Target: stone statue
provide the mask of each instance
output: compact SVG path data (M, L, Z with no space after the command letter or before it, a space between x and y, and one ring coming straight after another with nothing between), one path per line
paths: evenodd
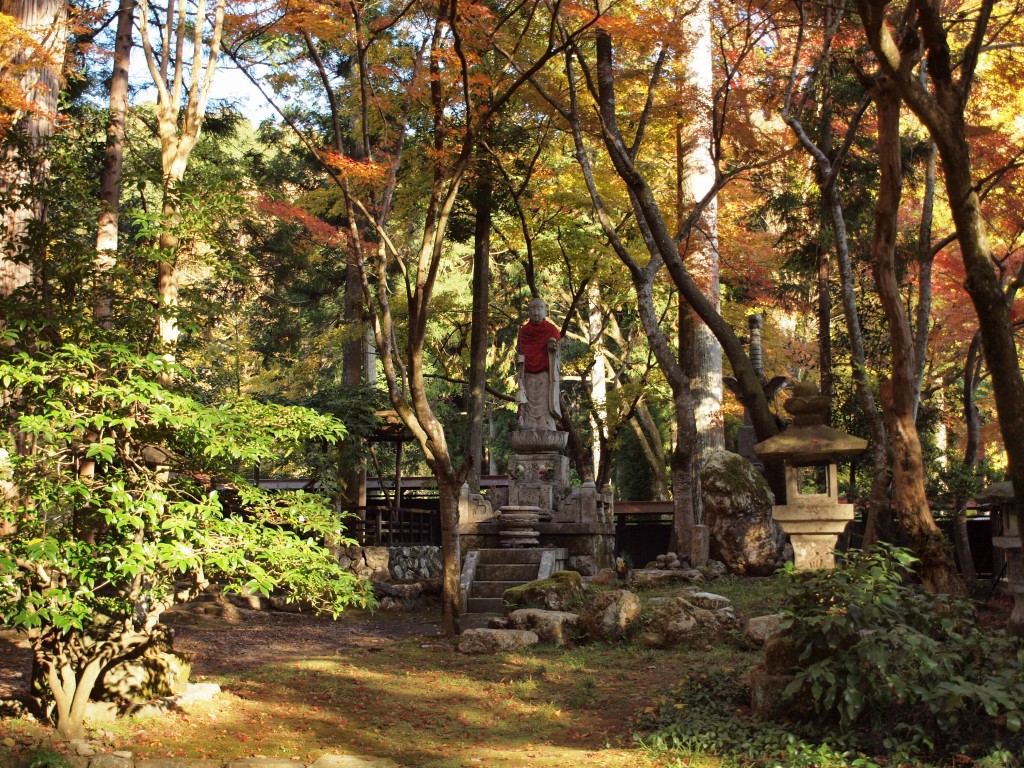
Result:
M555 430L557 421L561 417L560 406L559 369L560 365L559 344L561 335L557 327L547 320L547 304L536 296L529 304L529 321L520 328L517 349L519 427L523 430Z

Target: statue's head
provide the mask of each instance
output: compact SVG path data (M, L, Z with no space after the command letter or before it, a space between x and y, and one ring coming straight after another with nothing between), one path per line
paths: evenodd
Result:
M547 316L547 305L544 300L538 297L534 297L529 304L529 317L531 322L539 323L545 320Z

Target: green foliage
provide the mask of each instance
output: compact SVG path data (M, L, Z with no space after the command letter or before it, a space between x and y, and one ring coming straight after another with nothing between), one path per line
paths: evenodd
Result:
M161 374L182 375L157 355L141 355L120 344L23 343L10 328L4 334L8 352L0 362L0 383L13 402L5 435L17 436L3 447L0 467L12 491L0 502L0 621L28 632L42 673L69 664L79 675L91 663L113 659L146 642L163 609L194 596L211 580L265 594L278 590L336 616L346 605L368 606L373 601L367 586L339 567L324 542L343 542L341 524L323 497L305 493L271 495L247 484L233 469L271 457L299 455L310 436L332 444L345 435L344 426L334 418L307 409L268 404L242 398L212 406L159 383Z
M949 455L943 463L935 462L935 472L929 476L929 496L937 498L940 505L955 510L960 509L970 500L978 496L987 485L1002 479L985 460L969 466L960 456Z
M783 629L802 651L800 669L785 695L808 708L813 721L823 725L838 725L841 731L876 733L876 749L902 749L924 753L956 751L974 755L1005 743L1024 748L1021 727L1024 710L1024 654L1019 641L997 631L977 628L970 604L939 595L931 595L905 581L915 560L907 551L881 545L870 552L851 554L835 571L786 572L789 597Z
M826 739L796 725L788 726L760 720L749 714L750 689L734 675L717 672L711 674L693 673L678 686L655 700L639 718L637 724L645 734L639 739L648 747L677 756L683 759L701 756L718 756L724 768L871 768L880 765L841 741Z

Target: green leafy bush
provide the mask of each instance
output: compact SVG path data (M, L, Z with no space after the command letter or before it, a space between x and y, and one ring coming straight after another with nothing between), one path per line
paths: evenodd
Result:
M0 443L0 612L0 622L26 631L34 649L35 684L64 736L80 733L85 704L102 669L151 642L163 609L193 598L212 581L265 594L278 590L336 616L346 605L368 605L373 601L368 586L340 567L324 543L346 543L339 520L324 498L312 493L268 494L246 483L237 470L268 458L301 453L304 442L312 437L334 443L345 433L343 424L310 410L240 399L211 406L159 381L168 368L163 359L114 344L19 343L14 331L7 329L0 366L0 383L7 399L6 444ZM223 491L235 492L240 503L228 508Z
M829 738L797 724L783 724L760 720L749 713L750 689L735 675L718 672L710 674L695 673L678 686L659 698L639 717L637 724L644 734L640 739L648 748L678 756L681 760L707 756L720 758L723 768L872 768L880 765L840 739Z
M833 571L787 571L788 599L783 629L802 651L800 670L785 694L809 707L817 723L837 726L843 731L878 735L865 737L864 744L880 749L912 748L924 754L956 751L977 756L1007 743L1024 750L1021 727L1024 710L1024 652L1019 641L1001 632L978 628L971 604L940 595L932 595L907 582L915 558L905 550L881 545L867 553L852 553Z

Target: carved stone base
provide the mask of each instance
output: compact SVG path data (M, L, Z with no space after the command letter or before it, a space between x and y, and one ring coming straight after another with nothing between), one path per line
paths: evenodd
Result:
M540 520L541 510L533 506L517 506L504 506L499 513L499 537L500 545L505 548L516 548L535 547L539 545L539 532L537 528Z

